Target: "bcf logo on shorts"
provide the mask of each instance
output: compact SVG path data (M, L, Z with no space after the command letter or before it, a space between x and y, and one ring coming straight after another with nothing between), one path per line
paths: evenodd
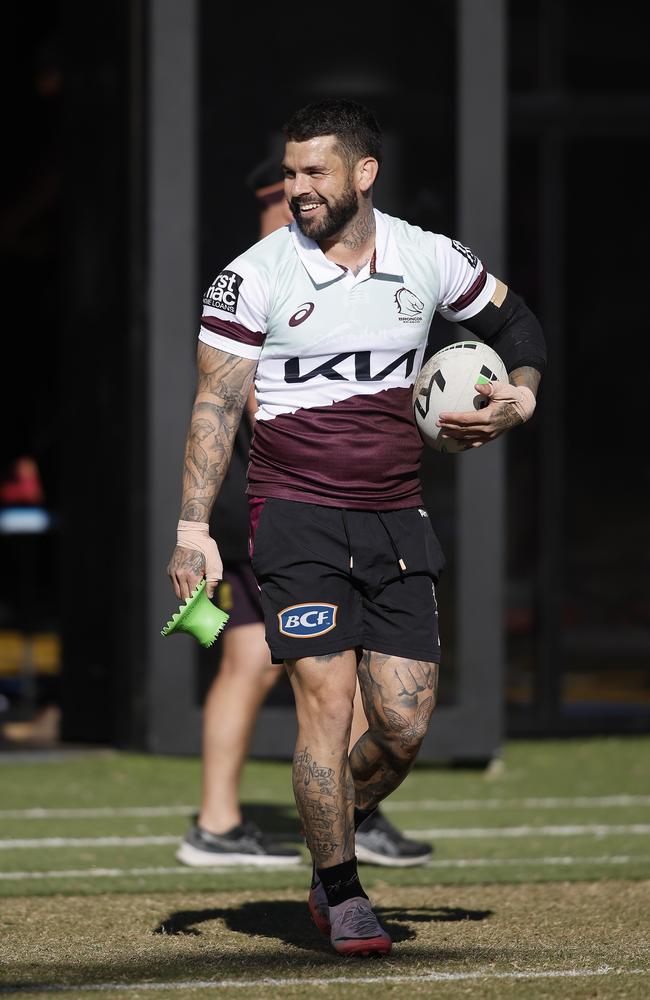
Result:
M300 638L322 636L336 627L336 621L337 605L326 603L304 603L287 607L278 613L279 631L286 636Z

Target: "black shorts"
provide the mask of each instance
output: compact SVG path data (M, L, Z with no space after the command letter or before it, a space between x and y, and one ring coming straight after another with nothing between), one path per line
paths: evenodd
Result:
M252 501L251 534L252 567L261 589L267 641L275 662L359 648L430 662L441 660L435 585L445 560L425 509L420 507L378 512L341 509L273 498Z
M223 577L217 586L214 597L215 603L230 616L226 627L230 628L255 623L261 623L264 619L261 605L259 589L248 559L244 562L224 565Z

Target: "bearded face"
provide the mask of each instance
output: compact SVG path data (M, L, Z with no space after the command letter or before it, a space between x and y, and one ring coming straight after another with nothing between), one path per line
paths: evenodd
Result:
M317 195L306 194L290 199L290 207L299 228L303 234L316 242L332 238L346 226L356 215L359 208L358 195L353 185L351 172L348 172L342 191L338 195L321 193Z

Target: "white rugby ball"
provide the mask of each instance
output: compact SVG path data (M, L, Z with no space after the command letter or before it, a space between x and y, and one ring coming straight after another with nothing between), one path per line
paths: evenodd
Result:
M425 444L440 452L455 453L466 449L461 441L453 438L442 438L442 429L436 424L441 412L467 412L487 405L487 399L475 390L475 385L497 380L508 383L508 375L501 357L485 343L473 341L463 341L446 346L432 356L419 372L413 390L413 405L416 425Z

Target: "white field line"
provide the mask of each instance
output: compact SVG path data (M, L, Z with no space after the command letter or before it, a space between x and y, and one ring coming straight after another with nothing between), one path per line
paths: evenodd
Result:
M286 865L269 866L204 866L193 868L187 866L127 868L100 868L65 870L0 872L0 881L89 878L110 878L179 875L245 873L289 870ZM598 856L555 856L532 858L525 857L500 859L482 858L436 860L429 861L424 867L436 869L492 868L542 866L544 867L590 865L624 865L632 863L650 863L650 855L602 855ZM292 865L290 871L299 872L311 870L310 865Z
M610 795L608 796L544 797L528 797L520 799L489 799L437 800L433 799L406 801L394 801L388 800L382 804L382 809L393 811L463 811L509 809L549 809L572 808L592 808L599 807L606 808L645 807L650 806L650 795Z
M440 828L409 830L405 831L407 836L437 839L494 838L513 838L535 836L592 836L602 837L610 835L650 835L650 824L628 824L624 825L586 824L584 825L571 825L537 826L531 825L512 827L452 828ZM1 847L4 841L0 841Z
M287 871L288 866L269 863L267 865L205 866L194 868L186 866L164 867L118 868L39 871L15 872L0 872L0 881L35 879L66 878L109 878L188 874L214 874L266 872ZM310 865L300 864L290 866L291 870L303 872L311 869Z
M88 847L107 847L122 846L131 847L179 844L182 838L178 835L162 835L160 836L125 836L85 837L70 838L62 837L18 839L8 839L0 840L0 849L47 848Z
M605 796L551 797L532 797L517 799L483 799L388 801L383 803L382 809L393 812L408 811L463 811L509 809L603 808L650 807L650 795L609 795ZM181 805L128 807L33 808L0 810L0 819L24 819L28 820L62 818L93 818L190 816L197 812L196 805Z
M534 836L572 836L645 835L650 834L650 824L629 824L621 825L588 824L580 825L456 828L440 828L405 830L406 836L431 838L437 840L445 839L512 838ZM82 847L134 847L179 844L180 835L141 836L68 837L34 838L12 838L0 840L0 850Z
M162 806L140 807L114 807L46 808L37 807L26 809L16 809L0 810L0 819L28 819L26 820L61 818L102 818L125 817L145 818L150 817L164 817L177 815L188 816L197 813L197 805L194 806Z
M60 878L111 878L168 875L246 873L288 871L288 865L269 865L203 866L194 868L186 866L127 868L101 868L66 870L11 872L0 872L0 881ZM304 872L312 868L304 864L290 865L291 871Z
M67 985L38 984L0 987L0 994L81 992L134 992L159 990L186 991L204 989L217 990L279 988L294 986L321 987L344 985L366 985L406 983L438 983L472 981L527 980L593 978L591 977L647 975L648 970L638 968L624 969L604 965L593 969L522 970L497 972L491 969L486 969L469 972L436 972L417 974L370 976L341 976L310 978L287 977L283 978L204 980L178 982L102 983Z

